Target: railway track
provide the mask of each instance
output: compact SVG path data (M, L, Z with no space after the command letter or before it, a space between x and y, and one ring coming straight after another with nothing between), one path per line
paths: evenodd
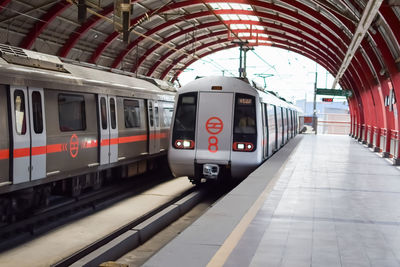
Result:
M6 250L33 239L37 236L57 227L91 214L122 200L144 191L166 180L166 178L160 178L160 174L154 173L139 176L132 179L120 179L118 183L105 186L100 189L86 193L74 198L60 197L56 198L50 203L49 207L32 212L30 216L8 224L4 224L0 226L0 252Z
M208 203L211 199L213 203L235 187L237 183L226 186L219 186L215 187L215 183L211 182L194 187L177 197L137 219L93 243L85 248L51 266L56 267L72 266L76 267L81 266L99 266L101 263L115 260L138 247L150 239L159 232L184 215L196 205L200 203L203 199L207 198Z

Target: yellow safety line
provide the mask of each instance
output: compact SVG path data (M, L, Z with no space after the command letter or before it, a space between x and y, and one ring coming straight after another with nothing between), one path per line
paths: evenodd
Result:
M238 224L219 249L207 265L207 267L219 267L223 266L235 247L236 247L249 225L253 220L257 213L264 203L269 194L273 189L276 182L280 177L281 172L283 171L286 164L290 157L290 155L285 161L273 178L258 198ZM292 156L297 148L298 143L292 153Z

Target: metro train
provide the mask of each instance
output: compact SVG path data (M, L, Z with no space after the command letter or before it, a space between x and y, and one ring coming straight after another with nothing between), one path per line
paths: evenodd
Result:
M271 93L261 90L256 84L244 79L229 77L205 77L191 82L181 88L176 99L171 138L168 151L168 160L171 170L175 176L188 176L190 181L195 184L200 183L202 178L220 180L227 178L237 179L244 178L298 133L298 119L299 111L296 107Z
M140 79L63 62L60 58L14 47L0 45L0 221L5 220L8 215L33 206L45 205L49 194L55 192L77 196L87 187L99 188L105 179L110 179L115 174L125 177L143 173L159 162L161 157L166 158L175 93L163 90L151 83Z

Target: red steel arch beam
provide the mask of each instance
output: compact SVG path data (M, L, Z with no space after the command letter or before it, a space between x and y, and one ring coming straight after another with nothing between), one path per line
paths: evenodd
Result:
M174 60L172 64L164 70L165 71L161 74L160 79L164 79L165 77L174 66L187 57L188 56L184 55ZM227 42L231 41L228 38L214 42L208 43L196 48L196 52L197 51L208 48L219 43ZM311 58L315 61L320 58L322 60L327 61L327 65L332 64L330 63L328 64L329 60L321 56L310 49L311 51L307 52L309 58ZM275 42L279 42L285 44L290 48L290 47L294 47L300 50L304 50L304 47L301 47L295 44L293 44L289 43L278 40ZM189 54L195 52L195 50L193 50L188 52ZM198 59L194 59L190 62L194 62ZM268 44L263 44L266 45L271 46ZM185 66L187 65L186 63Z
M292 26L300 30L304 31L313 36L318 32L322 32L332 44L336 45L341 43L348 38L344 33L341 33L338 38L319 24L311 20L292 11L293 14L288 14L296 17L301 16L297 18L310 21L308 22L313 24L308 27L304 26L289 19L284 18L276 15L272 15L267 13L263 13L259 12L259 15L265 18L274 19ZM214 15L209 11L200 12L184 16L177 20L172 20L160 25L144 34L148 36L158 31L170 26L173 23L181 21L200 17L205 16L209 16ZM137 44L144 38L139 36L134 42L130 43L126 49L122 51L112 65L114 68L118 66L122 60L133 48ZM244 10L216 10L215 13L220 14L233 14L231 13L240 14L248 14L248 12ZM241 21L238 23L245 23L245 21ZM264 23L258 22L261 26ZM321 34L318 38L322 39ZM257 23L256 21L252 21L253 23ZM311 28L315 29L314 32Z
M253 30L254 33L263 33L271 35L270 29L276 29L297 36L306 41L312 43L316 46L320 46L320 49L327 49L313 39L306 35L303 35L302 33L287 27L283 25L277 25L273 23L265 23L264 21L263 25L268 29L266 30ZM202 29L211 26L221 25L219 21L215 22L209 23L186 29L184 31L178 32L162 40L161 42L166 43L174 39L195 29ZM143 62L148 56L161 46L160 44L156 44L146 51L143 56L139 60L137 66L134 66L131 71L136 73L136 70ZM339 57L339 54L342 52L343 57L344 56L343 52L336 49L336 47L329 48L332 50L336 57ZM287 38L287 36L280 36L283 38ZM272 31L273 34L278 34L274 31ZM172 50L167 53L174 53ZM235 30L235 32L239 32L239 30ZM254 24L251 21L250 24ZM160 59L159 62L163 60Z
M214 53L218 52L222 50L229 49L237 46L236 44L232 44L230 45L229 45L225 47L220 47L215 49L211 51L206 52L200 55L198 55L199 60L200 59ZM180 71L173 77L172 82L173 82L177 79L177 75L178 76L183 72L181 71ZM189 66L191 64L190 62ZM185 68L187 67L186 65Z
M59 49L58 55L61 57L66 57L70 51L82 36L84 34L91 28L96 24L101 21L100 17L96 15L92 15L83 25L76 30L71 33L68 39L68 40L60 50ZM103 9L104 10L100 13L102 16L106 16L113 12L114 8L114 5L110 5Z
M321 45L321 44L316 42L311 39L309 42L305 42L304 40L299 42L299 40L289 36L275 32L271 32L263 30L258 30L263 33L269 34L270 37L279 37L283 39L285 38L292 41L293 42L299 44L307 43L311 50L312 49L316 48L321 49L326 48ZM177 52L172 50L165 54L157 61L147 73L146 76L151 76L154 71L169 57L173 54ZM200 41L197 39L193 39L177 47L177 49L180 49L187 45L189 45L197 41ZM332 62L335 62L334 57L336 56L330 52L329 52L324 54L324 56L330 58ZM236 32L249 32L249 30L239 30ZM275 41L275 39L273 38L265 38L266 41L267 40ZM223 32L222 32L218 35L226 34L229 32L227 31ZM248 38L244 38L242 39L246 39ZM259 31L254 31L257 32Z
M19 47L27 49L31 48L36 39L51 22L60 14L69 7L72 5L65 0L61 0L52 6L47 12L47 13L42 16L35 24L30 31L30 33L23 39L19 45Z
M400 75L387 43L379 31L373 37L379 49L387 71L389 75L389 78L381 77L381 85L384 90L389 96L390 89L394 90L395 95L396 99L400 99ZM399 126L400 122L399 116L395 116L394 112L389 112L387 117L388 121L388 133L387 148L386 152L390 152L390 138L391 140L390 132L394 130L395 131L399 131ZM400 105L396 104L393 109L397 109L397 115L400 111Z

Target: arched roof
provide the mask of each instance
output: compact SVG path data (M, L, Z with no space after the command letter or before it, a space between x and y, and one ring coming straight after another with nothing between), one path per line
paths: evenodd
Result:
M78 22L78 0L60 0L56 1L42 0L33 1L23 0L2 0L0 4L0 42L72 59L125 70L162 79L175 79L184 68L205 56L224 49L234 47L233 40L248 40L251 45L273 46L300 53L324 66L336 77L351 47L352 41L359 33L357 30L367 5L367 0L191 0L132 0L129 43L122 42L122 34L114 30L113 17L114 19L114 0L86 0L88 11L86 20L82 23ZM400 34L399 27L400 11L399 0L371 1L377 4L376 12L359 48L360 55L354 58L340 82L344 88L355 88L360 79L357 68L365 69L369 75L378 79L380 69L386 70L400 65L399 50ZM379 42L390 52L392 67L382 57Z

